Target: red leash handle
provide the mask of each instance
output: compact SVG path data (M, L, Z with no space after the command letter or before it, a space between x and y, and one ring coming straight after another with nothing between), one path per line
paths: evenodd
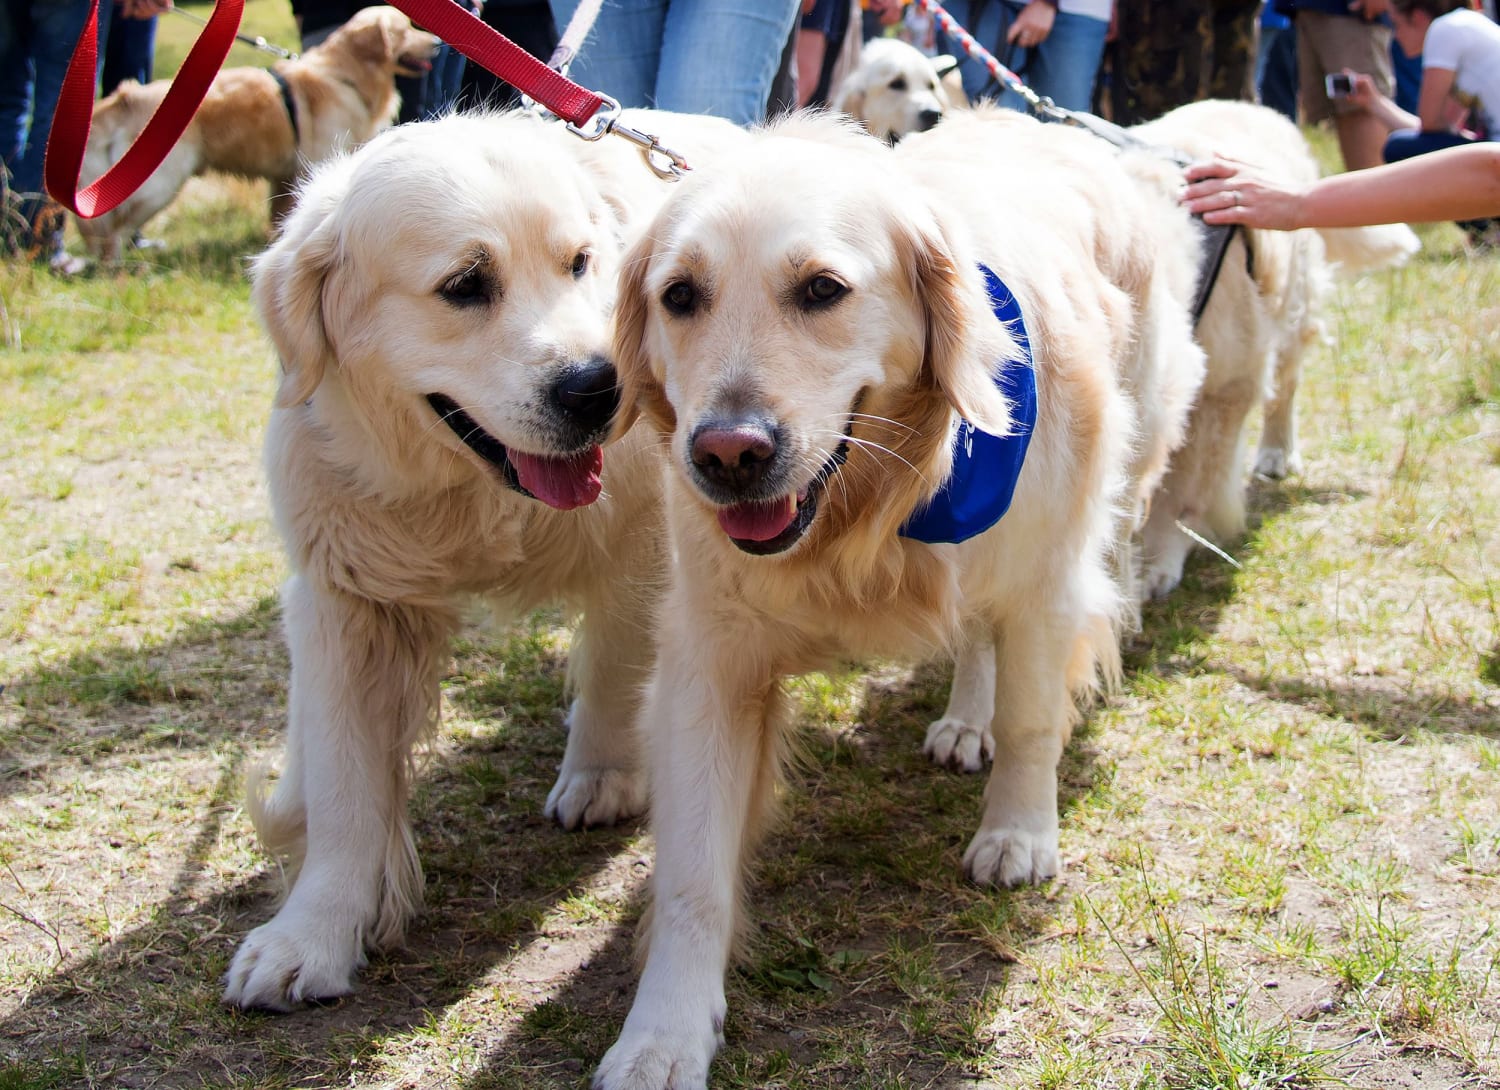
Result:
M54 198L82 218L94 218L116 208L146 181L184 132L233 45L242 17L244 0L217 0L211 17L173 81L165 99L138 138L115 165L81 192L78 187L92 117L97 69L97 0L91 0L88 17L65 76L52 126L44 168L45 187ZM582 127L608 100L560 75L452 0L391 0L392 5L464 54L571 124Z
M97 73L97 12L99 0L91 0L88 16L62 85L43 168L46 187L52 196L82 218L93 218L118 206L146 181L183 133L228 54L243 14L243 0L217 0L210 20L184 62L167 95L138 138L115 165L80 193L78 187L92 115Z

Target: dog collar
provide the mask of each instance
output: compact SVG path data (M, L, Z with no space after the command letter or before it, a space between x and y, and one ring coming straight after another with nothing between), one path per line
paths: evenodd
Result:
M954 441L953 464L943 488L924 506L908 517L899 535L926 543L961 543L989 529L998 522L1010 506L1036 421L1037 399L1032 352L1021 309L1012 292L990 268L980 264L994 316L1006 325L1023 353L1017 361L1004 361L994 370L993 381L1012 408L1013 432L997 437L961 419Z
M267 70L278 86L284 107L286 111L293 135L294 146L300 145L300 131L298 111L290 84L283 74L274 66Z

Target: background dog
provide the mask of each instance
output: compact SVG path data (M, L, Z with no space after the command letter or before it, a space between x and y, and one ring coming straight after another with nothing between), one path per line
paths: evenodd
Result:
M990 125L983 116L953 120L892 150L829 119L799 118L759 136L749 150L684 183L626 259L617 322L617 356L626 393L668 444L667 508L676 560L660 615L660 653L646 697L656 858L646 961L636 1001L594 1080L604 1090L702 1087L725 1019L723 976L737 922L744 859L765 819L779 768L784 677L854 656L928 654L957 642L968 624L985 625L1000 650L994 664L1007 697L993 724L998 748L981 822L963 860L975 881L1005 885L1042 879L1059 868L1056 766L1082 694L1118 668L1116 629L1126 609L1110 569L1137 425L1122 379L1151 290L1154 242L1138 197L1111 158L1074 160L1067 144L1024 139L1039 126ZM1002 393L994 376L1022 360L1029 339L1037 422L1008 513L962 544L926 544L901 529L943 486L970 436L960 419L996 437L1020 426L1021 399ZM994 306L1008 292L1019 302L1023 323L1000 320ZM1048 195L1047 215L1015 214L1037 191ZM1105 275L1104 255L1140 293L1140 301ZM1199 366L1179 307L1175 323ZM1006 286L996 295L984 267Z
M78 220L81 235L93 253L106 262L116 262L125 243L172 200L189 178L209 170L271 181L273 195L289 193L295 180L311 165L368 140L393 122L400 106L394 77L425 71L439 43L432 34L415 29L406 15L388 6L364 8L319 45L297 59L278 62L269 70L257 67L226 68L215 77L204 100L179 141L143 186L115 209L96 218ZM95 105L81 176L91 182L116 163L139 136L172 84L165 79L142 85L130 80ZM286 211L284 199L272 209L276 217Z
M274 515L294 572L283 588L283 619L292 663L284 766L269 796L253 778L248 806L264 846L287 861L294 883L276 916L246 937L229 970L224 998L240 1006L276 1009L348 992L368 949L396 945L421 901L422 874L406 810L414 744L439 716L439 680L462 601L476 594L511 614L557 599L582 612L569 663L570 738L545 811L566 827L610 822L639 813L646 801L632 731L653 647L651 619L664 546L659 525L659 461L644 434L600 451L619 399L608 346L619 253L669 188L620 139L586 144L557 124L518 114L460 117L402 126L314 172L278 240L254 264L254 300L280 356L283 372L264 447ZM631 113L628 120L699 159L740 133L725 121Z
M1378 227L1291 232L1243 229L1235 231L1196 331L1207 355L1209 367L1190 421L1189 434L1153 500L1144 536L1147 593L1161 597L1177 585L1194 541L1177 527L1179 522L1211 540L1225 543L1245 532L1246 423L1253 409L1264 403L1263 426L1252 468L1260 475L1277 479L1300 469L1294 405L1305 350L1324 333L1320 313L1334 270L1352 274L1403 262L1420 247L1415 234L1403 224ZM1155 121L1129 130L1148 145L1181 151L1196 159L1218 154L1250 164L1269 176L1307 184L1319 177L1318 166L1298 128L1274 110L1243 102L1205 101L1184 106ZM1145 185L1175 196L1183 184L1178 165L1150 151L1130 151L1123 156L1128 170Z
M915 47L897 38L879 37L864 44L858 62L836 89L831 104L833 109L857 119L870 133L891 144L912 133L931 129L953 108L967 104L956 74L957 67L948 57L932 59Z

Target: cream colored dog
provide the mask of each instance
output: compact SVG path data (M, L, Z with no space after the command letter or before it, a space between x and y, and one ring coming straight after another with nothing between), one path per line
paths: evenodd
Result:
M785 716L782 679L850 657L931 654L959 643L968 627L981 626L999 649L993 664L1007 697L992 722L998 754L964 866L976 882L1003 885L1042 880L1059 869L1056 765L1076 714L1075 699L1117 671L1116 629L1127 610L1110 562L1133 503L1129 478L1141 427L1126 380L1144 327L1173 330L1190 386L1201 366L1182 308L1159 278L1152 220L1108 151L981 115L962 115L892 150L827 118L795 118L680 188L627 258L617 317L616 353L626 394L668 443L667 511L676 561L661 612L660 651L645 700L656 859L645 968L633 1009L594 1079L601 1090L702 1088L726 1017L723 978L736 929L744 863L771 806ZM1031 435L1008 512L961 543L929 543L914 534L966 475L970 450ZM1048 194L1047 216L1014 214L1036 192Z
M946 81L936 61L913 46L897 38L880 37L863 44L857 63L834 92L831 108L855 118L871 133L890 144L916 132L925 131L939 123L956 105L967 105L959 80Z
M395 121L400 101L394 78L425 71L440 42L434 35L414 28L409 17L389 5L361 9L322 43L299 58L278 62L269 70L258 67L227 68L217 75L184 134L146 183L117 208L96 218L78 220L80 232L91 251L108 263L119 260L122 244L172 201L190 177L210 170L273 182L273 194L290 191L292 183L313 164L363 143ZM95 105L81 176L91 181L117 162L137 139L162 102L172 81L164 78L142 86L130 80Z
M1169 466L1152 464L1136 475L1140 515L1148 515L1137 542L1143 568L1136 586L1140 596L1162 596L1177 586L1194 541L1178 523L1211 540L1230 541L1245 530L1244 490L1248 416L1264 400L1264 423L1253 467L1257 474L1279 478L1300 468L1293 406L1305 349L1322 335L1321 309L1335 270L1355 273L1404 261L1419 243L1409 228L1399 225L1371 228L1289 232L1253 230L1233 235L1195 333L1207 354L1207 369L1185 425L1177 407L1163 414L1178 430ZM1215 151L1302 182L1318 177L1317 167L1298 129L1272 110L1240 102L1203 102L1181 108L1130 133L1144 143L1121 154L1122 165L1140 187L1164 234L1178 239L1158 250L1181 297L1184 277L1191 287L1202 271L1201 252L1211 239L1176 200L1183 176L1175 156L1207 157ZM994 745L987 729L997 698L991 642L980 632L958 654L946 712L929 727L925 749L934 760L968 771L979 771ZM1150 390L1138 400L1146 411L1166 404Z
M1264 404L1263 425L1252 469L1264 477L1279 478L1300 470L1294 403L1306 348L1323 335L1322 308L1335 271L1350 274L1402 263L1420 247L1415 234L1403 224L1380 227L1297 231L1237 230L1196 331L1208 357L1208 371L1190 422L1189 435L1154 499L1144 537L1147 593L1164 595L1177 585L1194 541L1177 526L1179 522L1212 541L1227 543L1244 533L1247 421L1253 409ZM1130 132L1148 144L1179 150L1197 159L1219 154L1248 163L1268 176L1306 184L1318 178L1319 170L1298 128L1274 110L1243 102L1207 101L1187 105ZM1180 168L1146 151L1127 154L1127 167L1149 187L1174 194L1183 186Z
M283 613L292 667L284 766L268 797L252 782L250 809L265 847L288 860L295 879L277 916L245 938L228 972L225 999L240 1006L276 1009L348 992L368 950L397 944L421 899L422 875L407 813L413 746L439 717L439 681L463 600L478 595L512 614L558 599L583 612L570 655L569 743L545 811L566 827L612 822L641 812L647 797L632 732L653 646L651 618L664 552L659 510L660 460L644 434L600 451L619 401L609 348L618 256L669 189L622 140L585 144L558 124L512 115L454 117L395 129L314 173L278 241L254 263L254 300L282 361L283 374L265 445L273 509L294 573L283 589ZM700 159L742 135L725 121L643 114L626 117Z

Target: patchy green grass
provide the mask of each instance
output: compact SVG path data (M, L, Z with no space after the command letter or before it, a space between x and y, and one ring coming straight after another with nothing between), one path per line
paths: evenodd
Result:
M1242 570L1198 553L1178 594L1149 608L1119 697L1088 716L1060 770L1065 874L1039 889L981 891L960 878L959 857L979 815L981 780L930 768L918 748L945 697L944 669L876 664L795 682L801 752L751 889L756 926L746 961L730 975L727 1044L712 1073L716 1088L1143 1088L1500 1085L1500 314L1500 259L1464 255L1451 228L1436 228L1410 268L1341 286L1300 396L1307 471L1288 483L1252 483L1252 532L1231 546ZM561 834L540 813L564 744L559 712L569 628L555 613L463 632L444 682L445 719L412 802L428 897L407 949L371 964L356 997L282 1018L219 1007L219 980L243 934L274 912L278 875L258 850L240 803L247 767L277 752L287 675L274 598L286 567L268 522L257 450L276 370L250 311L243 258L265 243L260 190L212 179L196 184L154 231L167 242L117 274L63 282L20 266L0 266L0 573L0 1090L84 1086L580 1088L619 1028L634 989L631 949L651 848L640 827Z

